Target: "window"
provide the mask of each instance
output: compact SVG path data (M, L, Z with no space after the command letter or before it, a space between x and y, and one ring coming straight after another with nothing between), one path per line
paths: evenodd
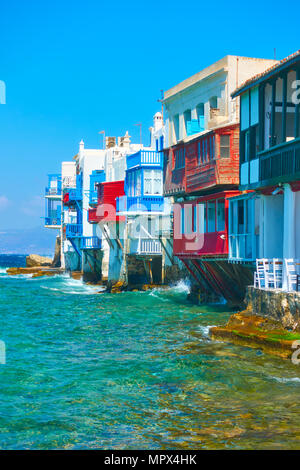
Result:
M212 96L214 97L211 97L209 101L210 107L210 108L217 109L218 107L217 101L218 103L218 101L216 96Z
M177 142L175 141L179 140L179 115L177 115L179 114L175 115L173 119L174 133L174 141Z
M197 231L198 218L197 217L197 205L194 205L193 208L193 233L196 233Z
M203 164L207 162L208 160L208 148L207 139L202 139L201 144L201 163ZM198 152L200 150L200 146L199 148Z
M176 149L174 153L175 153L175 169L184 168L185 166L185 149L183 148L179 148L181 149Z
M218 200L217 203L217 231L225 231L225 200Z
M206 204L204 201L203 203L199 203L197 206L198 210L198 229L200 234L206 233Z
M160 139L160 150L163 150L164 146L164 136L161 136Z
M215 152L214 148L215 142L214 136L210 136L209 141L210 151L209 149L210 158L212 161L215 157Z
M196 106L197 119L199 120L199 119L204 116L204 105L205 104L201 103Z
M186 110L184 113L184 118L185 130L186 135L187 133L187 127L188 127L187 123L191 121L191 110Z
M160 140L156 139L156 151L159 151L159 141Z
M238 203L237 211L238 213L238 233L241 234L245 233L245 227L244 208L244 200L239 200Z
M184 234L185 232L185 218L184 207L181 207L181 234Z
M184 221L185 228L185 232L186 234L190 234L193 233L193 226L192 222L193 214L193 206L190 204L186 204L184 205L185 223Z
M249 97L249 91L248 91L241 95L241 130L244 130L248 128L249 126L249 112L250 108Z
M141 183L142 179L141 170L138 170L136 173L136 178L135 195L137 196L141 196Z
M230 136L229 134L225 134L220 136L220 158L229 158L230 156Z
M144 195L161 195L162 193L162 171L160 170L144 170Z
M208 233L215 232L216 230L216 219L215 208L216 206L215 201L209 201L207 204L207 231Z

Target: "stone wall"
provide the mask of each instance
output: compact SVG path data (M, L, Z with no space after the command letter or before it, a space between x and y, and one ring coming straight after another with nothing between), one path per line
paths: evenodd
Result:
M296 330L300 331L300 292L285 292L277 290L270 290L258 289L251 286L247 288L245 300L247 307L247 311L250 311L257 315L263 316L280 322L284 328Z

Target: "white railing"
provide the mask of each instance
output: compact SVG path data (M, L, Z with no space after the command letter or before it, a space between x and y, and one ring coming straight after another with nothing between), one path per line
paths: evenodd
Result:
M162 253L162 250L160 241L155 239L141 239L140 237L138 245L138 254L156 254L158 255Z
M64 188L75 188L76 186L76 176L65 176L62 181L63 187Z

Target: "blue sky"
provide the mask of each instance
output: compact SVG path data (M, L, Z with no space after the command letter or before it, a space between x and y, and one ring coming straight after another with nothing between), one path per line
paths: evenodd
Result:
M133 125L142 121L144 144L149 142L148 129L152 122L152 116L159 108L160 89L167 89L210 64L228 54L268 58L274 58L274 47L280 59L299 49L299 1L259 1L243 2L159 1L146 2L136 1L119 2L81 1L13 1L1 3L0 20L0 79L6 83L6 105L0 105L0 229L34 227L42 224L43 206L42 198L47 174L59 171L61 161L70 159L77 152L79 140L83 138L87 147L100 146L99 130L105 129L107 135L123 135L127 129L135 142L139 140L139 129Z

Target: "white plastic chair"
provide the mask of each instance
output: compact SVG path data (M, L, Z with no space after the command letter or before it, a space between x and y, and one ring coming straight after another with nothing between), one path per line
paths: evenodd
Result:
M297 279L298 279L296 266L296 262L294 259L290 258L291 259L285 259L285 264L287 279L288 287L288 291L291 291L296 290L297 286Z
M256 259L256 272L255 281L258 286L258 288L265 288L266 286L266 259Z

